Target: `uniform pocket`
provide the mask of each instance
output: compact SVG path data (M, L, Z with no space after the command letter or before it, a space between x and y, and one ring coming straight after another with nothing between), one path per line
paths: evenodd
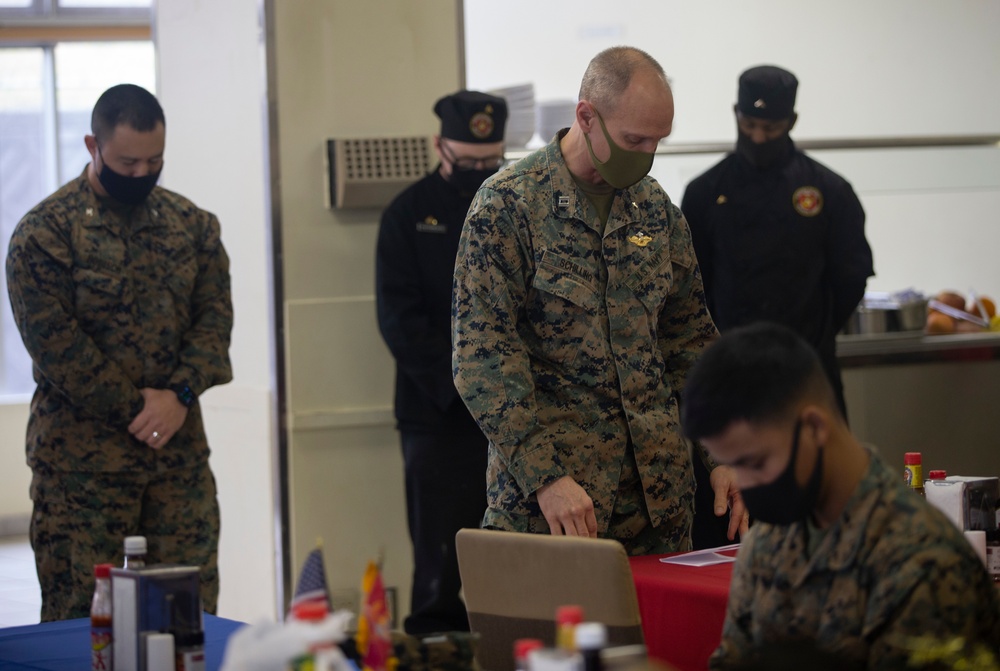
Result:
M75 315L83 330L92 335L108 330L115 330L121 326L116 319L122 315L122 307L125 302L126 280L120 275L113 275L104 271L76 267L73 271L73 279L75 287Z
M570 259L546 251L536 270L526 307L527 317L536 338L533 351L549 361L562 364L572 363L580 352L594 346L600 334L598 319L601 304L593 271Z

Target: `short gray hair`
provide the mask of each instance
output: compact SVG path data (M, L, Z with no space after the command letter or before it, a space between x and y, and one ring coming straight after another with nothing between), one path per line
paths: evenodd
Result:
M627 88L634 74L645 68L655 70L669 90L669 82L662 67L650 54L638 48L625 46L616 46L604 50L592 59L582 79L579 95L579 100L587 100L606 110L614 109L621 95Z

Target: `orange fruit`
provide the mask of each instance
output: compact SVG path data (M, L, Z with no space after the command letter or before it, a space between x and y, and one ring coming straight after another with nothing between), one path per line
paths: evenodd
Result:
M964 311L965 310L966 300L964 296L954 291L942 291L935 297L938 301L956 309Z
M956 328L956 319L937 311L932 311L927 317L925 328L925 332L929 334L945 334L954 333Z
M996 305L994 301L988 297L984 296L980 296L979 299L982 303L987 314L983 315L979 308L978 304L975 302L970 303L967 312L976 316L986 319L987 321L997 314L996 309Z

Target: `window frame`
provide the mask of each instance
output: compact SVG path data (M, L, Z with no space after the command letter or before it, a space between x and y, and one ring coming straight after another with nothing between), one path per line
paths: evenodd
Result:
M44 59L46 138L52 160L47 162L45 180L56 186L60 184L61 164L64 158L59 148L58 114L56 113L55 88L56 75L55 50L59 43L82 42L146 41L155 44L152 28L154 5L143 8L59 8L56 0L32 0L31 8L0 8L0 49L13 48L42 49ZM0 405L24 403L31 395L34 383L29 379L29 388L22 392L6 387L7 351L0 340ZM0 323L0 335L5 330L7 323Z

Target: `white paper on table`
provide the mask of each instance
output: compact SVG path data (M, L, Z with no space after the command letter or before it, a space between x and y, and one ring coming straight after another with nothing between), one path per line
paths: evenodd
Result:
M700 550L699 550L660 559L661 562L666 563L699 567L734 562L736 553L728 554L723 554L724 552L736 550L740 547L739 543Z

